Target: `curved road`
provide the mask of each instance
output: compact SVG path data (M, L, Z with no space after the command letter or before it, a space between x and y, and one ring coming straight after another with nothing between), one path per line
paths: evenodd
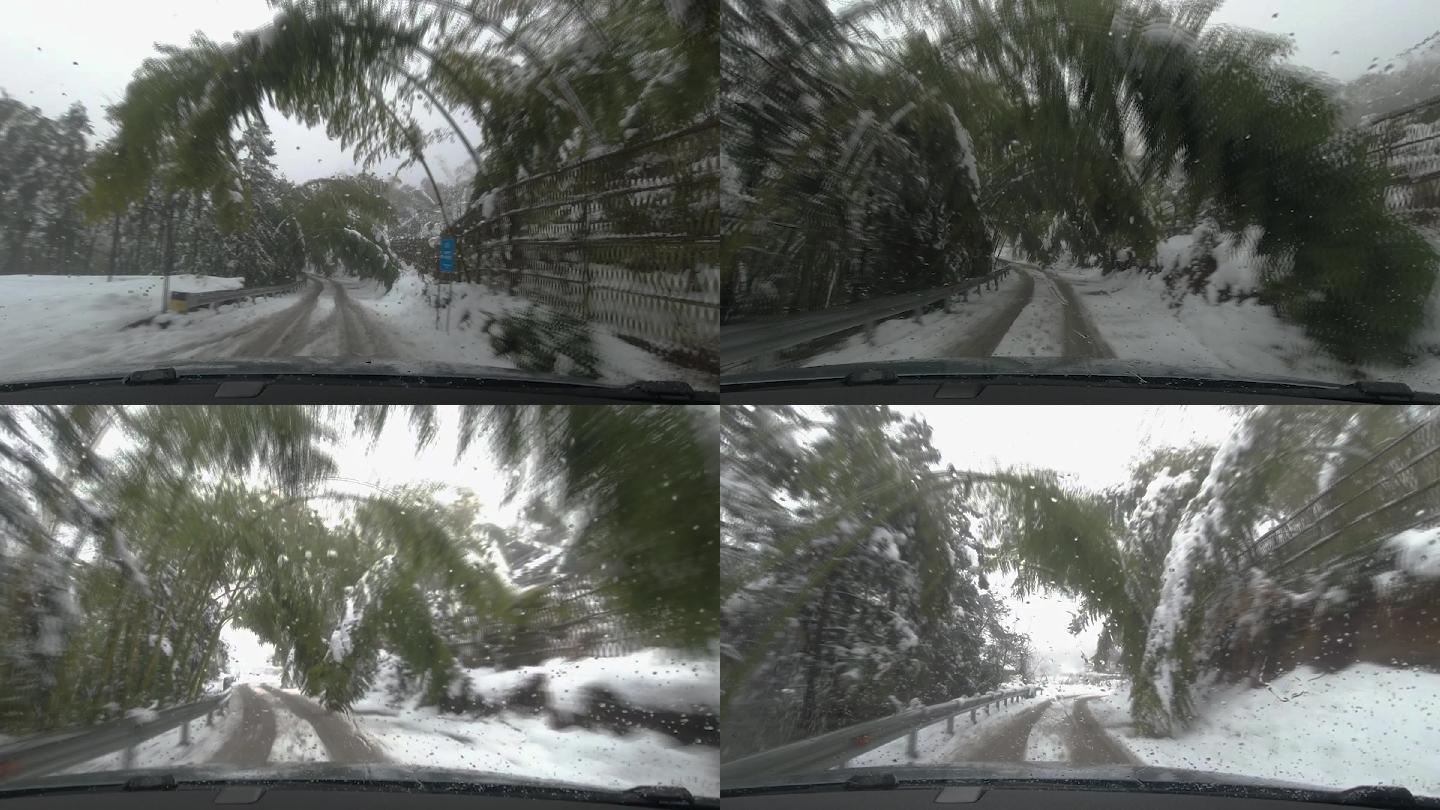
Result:
M306 287L295 302L280 312L255 320L238 329L165 351L166 358L201 359L234 359L315 357L365 359L398 357L393 341L375 317L354 302L348 285L340 281L309 276Z
M1064 762L1077 765L1142 764L1104 731L1085 705L1093 696L1049 699L1022 710L1013 717L986 729L973 740L956 751L955 760L963 762Z
M237 685L231 701L237 700L241 717L237 729L210 760L211 764L223 764L242 769L258 769L269 763L275 746L277 729L275 709L278 705L312 726L326 749L325 761L340 764L358 764L383 762L387 759L375 744L355 731L343 716L329 711L302 696L276 690L266 686L258 690L247 685ZM238 709L232 704L230 711Z
M1028 268L1015 270L1020 285L1019 294L1005 301L1004 305L986 315L987 321L981 328L942 353L944 357L971 357L1043 356L1077 359L1114 358L1115 354L1102 337L1071 286L1060 277L1041 268ZM1027 345L1033 349L1029 352L1013 351L1017 345Z

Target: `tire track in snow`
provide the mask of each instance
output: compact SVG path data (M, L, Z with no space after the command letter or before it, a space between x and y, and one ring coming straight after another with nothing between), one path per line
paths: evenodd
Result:
M277 699L291 712L310 724L318 735L328 754L327 762L342 764L358 764L386 762L386 758L377 745L351 727L347 719L337 713L329 711L306 698L266 686L265 690L273 697Z
M988 357L993 356L996 349L1013 327L1016 320L1033 299L1035 288L1034 279L1028 272L1016 272L1021 285L1021 291L1003 307L990 316L992 320L977 333L957 343L941 354L940 359Z
M1030 732L1025 752L1025 762L1058 762L1083 766L1108 765L1135 765L1142 764L1107 734L1094 718L1085 704L1096 695L1082 697L1066 697L1055 700L1036 721Z
M1064 300L1064 358L1114 359L1117 355L1103 338L1090 313L1085 308L1069 283L1051 273L1044 273Z
M241 717L238 732L229 738L209 762L228 765L243 769L254 769L263 767L267 762L274 744L276 732L275 714L264 697L247 685L237 685L232 700L239 698Z
M1028 741L1035 724L1054 701L1047 700L1037 705L1025 709L1006 721L982 732L974 741L959 748L955 756L955 762L1024 762Z

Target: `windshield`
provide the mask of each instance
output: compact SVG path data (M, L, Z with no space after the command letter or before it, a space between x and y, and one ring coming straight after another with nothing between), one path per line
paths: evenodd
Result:
M625 0L475 4L429 0L252 0L152 3L139 15L132 6L60 0L10 15L0 39L0 382L75 371L112 372L207 361L308 360L320 371L340 360L507 368L611 382L678 380L709 391L716 387L719 284L715 13L707 4Z
M1221 783L1249 778L1334 788L1397 784L1419 795L1440 796L1434 753L1440 745L1440 630L1434 607L1440 594L1440 409L1395 407L1025 408L729 407L724 412L722 491L722 770L727 787L864 766L884 767L899 777L942 766L969 766L966 775L1052 773L1032 763L1125 767L1217 772ZM1144 778L1193 781L1195 777L1154 769Z
M723 269L722 364L727 372L924 359L1023 358L1136 361L1239 377L1261 374L1343 383L1376 378L1440 391L1440 311L1433 284L1440 266L1440 25L1426 0L1167 2L1156 0L944 0L932 3L854 3L843 0L735 0L726 19L722 52L727 253Z
M359 765L406 777L445 771L443 779L580 785L611 789L678 785L701 797L718 796L717 408L343 408L339 407L0 408L0 792L54 778L101 782L143 770L224 778L291 773L299 766L321 779L330 765L350 781L380 778ZM656 490L669 494L638 510L624 506Z

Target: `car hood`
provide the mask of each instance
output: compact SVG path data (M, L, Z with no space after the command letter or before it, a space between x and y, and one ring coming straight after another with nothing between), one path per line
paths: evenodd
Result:
M0 794L7 790L47 790L124 784L138 780L172 778L180 785L199 783L240 783L274 785L310 783L324 783L394 789L437 789L462 792L466 789L488 792L538 795L550 791L566 794L564 798L592 798L599 801L614 800L627 790L627 786L600 786L507 774L380 763L364 764L343 764L317 762L268 765L258 769L242 769L229 766L201 765L51 775L0 786Z
M398 383L434 384L457 383L474 384L489 381L500 383L522 383L619 390L641 385L689 387L686 383L671 381L606 381L559 374L500 367L435 361L288 358L244 360L152 362L124 367L69 368L0 380L0 387L13 389L38 386L104 382L137 384L154 381L146 378L164 370L181 379L244 379L294 377L322 381L394 380Z
M808 774L758 777L737 782L726 780L725 791L780 789L799 786L842 785L857 777L864 779L892 775L902 784L930 783L973 784L1033 783L1071 784L1085 782L1139 786L1180 783L1203 785L1309 791L1329 791L1334 789L1314 785L1239 775L1167 767L1116 765L1081 766L1064 763L967 763L949 766L920 766L843 768Z

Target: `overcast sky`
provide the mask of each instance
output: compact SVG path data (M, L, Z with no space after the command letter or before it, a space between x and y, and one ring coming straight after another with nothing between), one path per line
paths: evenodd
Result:
M262 27L274 16L263 0L4 0L4 25L0 27L0 89L55 118L75 101L83 101L100 138L110 132L103 108L122 99L132 74L146 58L155 54L155 44L186 45L197 30L216 41L229 42L235 32ZM318 129L309 129L270 110L266 117L277 143L276 162L285 176L294 182L358 171L353 155ZM432 146L425 152L443 183L449 172L439 168L465 169L465 151L457 141ZM418 115L422 126L431 130L445 125L439 114ZM378 174L392 173L401 161L395 157L372 168ZM419 183L424 173L413 165L400 175L411 183Z
M1363 74L1373 61L1378 60L1382 70L1388 60L1440 29L1440 3L1435 0L1230 0L1212 18L1212 22L1233 24L1280 34L1294 34L1296 49L1293 59L1295 63L1323 71L1342 82L1352 80Z
M1038 406L1024 407L900 407L894 410L923 417L934 428L934 442L945 462L966 470L999 470L1016 467L1056 470L1081 487L1098 490L1126 482L1130 466L1145 447L1184 446L1199 442L1217 443L1227 436L1236 418L1219 407ZM1083 670L1082 655L1093 655L1098 635L1098 626L1074 637L1065 629L1075 608L1075 601L1053 594L1020 600L1009 592L1009 578L996 578L991 585L995 592L1009 597L1015 629L1030 635L1038 671L1048 673Z

